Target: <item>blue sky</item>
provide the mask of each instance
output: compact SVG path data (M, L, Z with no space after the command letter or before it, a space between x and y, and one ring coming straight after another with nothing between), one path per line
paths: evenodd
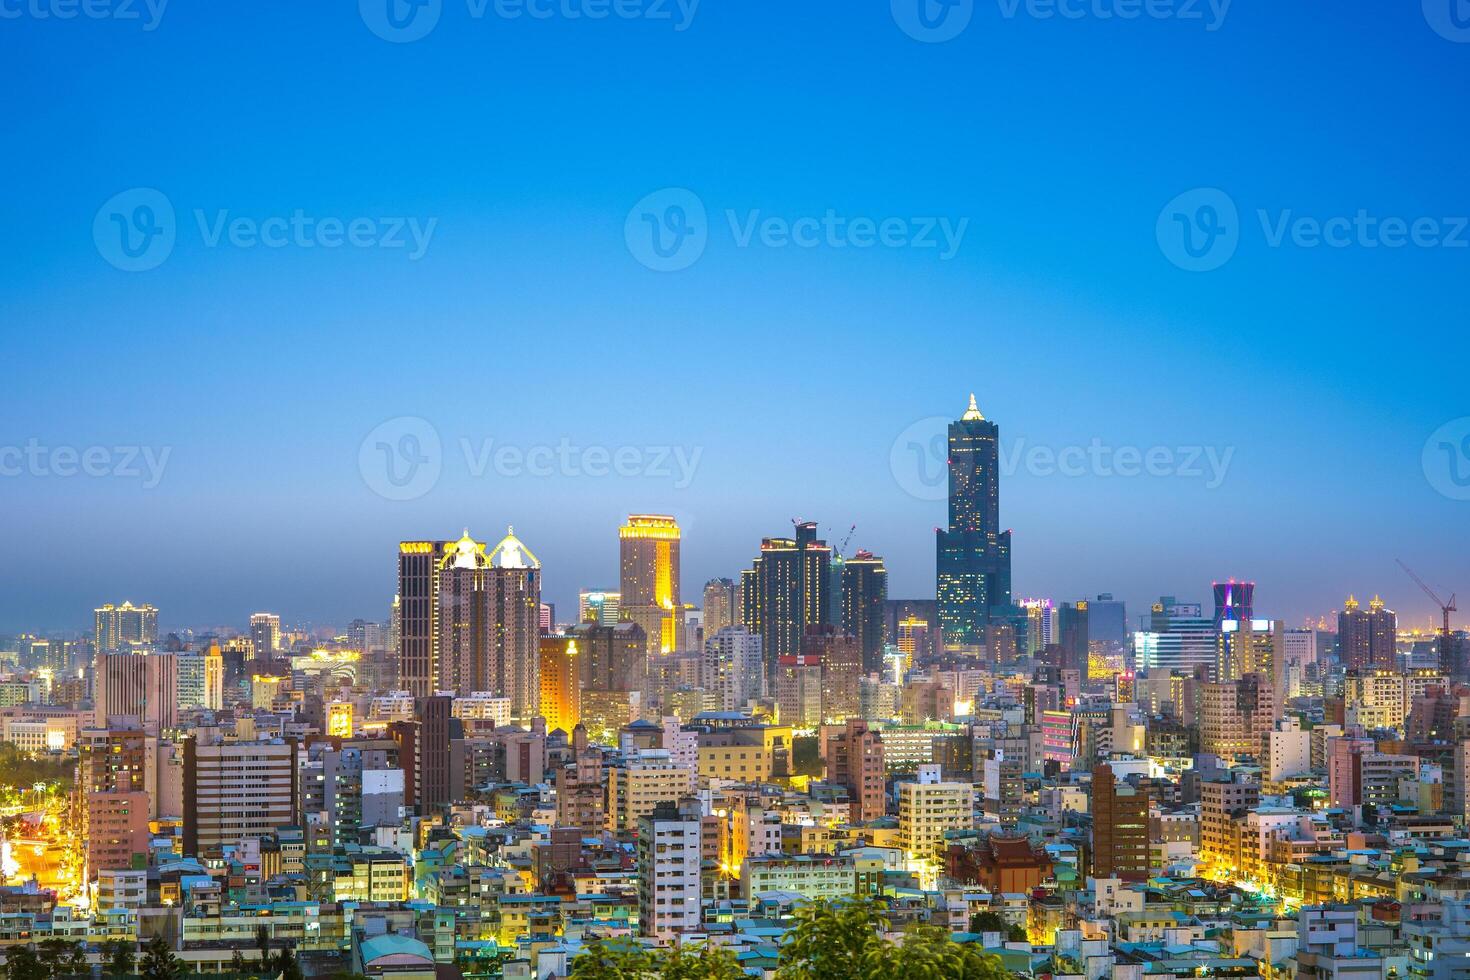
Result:
M916 496L890 450L913 422L958 414L972 389L1013 448L1163 447L1177 470L1194 446L1232 455L1223 479L1020 469L1003 483L1002 520L1014 529L1017 592L1069 599L1111 590L1137 610L1160 592L1206 601L1211 578L1254 578L1261 612L1296 622L1376 590L1412 620L1427 622L1431 606L1393 563L1400 556L1445 592L1470 583L1470 506L1420 459L1432 432L1470 414L1465 378L1467 247L1379 246L1360 234L1342 248L1272 241L1272 229L1301 218L1427 219L1443 241L1470 210L1460 94L1470 89L1470 47L1415 4L1233 3L1225 16L1112 18L1128 0L1089 0L1078 19L978 0L967 28L945 43L921 43L900 29L888 3L702 1L686 23L675 5L625 0L637 17L588 20L586 0L558 0L549 18L473 15L465 0L445 0L433 31L408 44L375 36L355 3L169 3L152 31L140 20L42 17L62 0L4 0L0 65L7 101L0 246L0 447L105 447L107 473L126 468L118 446L169 452L160 479L22 472L0 478L0 629L82 627L99 601L155 601L165 627L243 624L257 607L323 623L386 615L398 538L515 530L543 558L548 596L565 608L580 587L616 582L616 525L628 511L670 511L686 527L684 591L745 566L761 539L807 517L888 558L892 596L932 596L933 537L944 503ZM739 234L753 222L824 217L964 226L959 248L790 246ZM402 416L426 420L442 445L439 479L410 501L377 495L359 452L374 427ZM686 188L704 210L704 252L680 271L652 271L624 239L634 205L664 188ZM1157 233L1167 203L1198 188L1218 188L1238 211L1233 255L1212 272L1180 269ZM210 231L237 218L246 230L295 215L361 221L375 243L401 218L432 230L424 248L264 246ZM640 476L475 472L462 445L635 448ZM172 251L149 271L117 269L105 235L113 213L134 217L136 187L155 189L174 211ZM699 454L692 481L659 475L659 446Z

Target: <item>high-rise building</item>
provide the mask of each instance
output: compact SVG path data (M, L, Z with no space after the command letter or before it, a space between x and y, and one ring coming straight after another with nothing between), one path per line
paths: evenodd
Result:
M545 718L547 731L562 730L570 735L580 721L580 695L581 685L579 653L576 636L542 636L539 645L540 667L540 715Z
M849 718L841 728L824 727L822 752L826 765L826 777L829 782L846 787L853 806L853 822L859 823L883 817L886 810L885 761L882 738L866 721L858 718Z
M1166 675L1172 670L1191 674L1198 666L1214 671L1217 657L1217 630L1212 618L1203 616L1199 603L1179 603L1171 596L1165 596L1153 605L1149 619L1149 629L1134 633L1134 665L1137 670Z
M802 654L815 660L820 669L821 699L820 714L823 722L839 723L851 718L860 717L860 681L864 673L861 646L857 637L839 632L835 627L825 625L808 628L803 641Z
M511 699L513 718L527 722L539 708L540 562L511 531L489 552L466 532L458 541L402 541L399 552L399 681L415 698L427 696L442 688L467 693L484 690Z
M200 857L219 854L223 845L232 845L247 837L264 838L296 822L298 813L297 780L297 745L294 740L266 739L255 741L218 740L197 736L185 740L183 839L185 855Z
M1057 612L1058 644L1061 649L1061 660L1059 664L1061 669L1078 671L1081 682L1086 683L1089 678L1089 602L1080 601L1075 604L1064 602Z
M1248 621L1254 618L1253 603L1254 583L1230 581L1213 583L1214 609L1214 621L1217 627L1228 621Z
M1092 875L1096 878L1118 877L1126 881L1146 881L1150 875L1151 861L1149 850L1149 799L1147 791L1119 781L1112 765L1102 762L1094 767L1092 775Z
M428 697L415 699L414 710L414 800L421 814L428 814L434 809L453 802L451 790L451 742L462 735L463 721L453 717L453 698L447 694L436 694Z
M697 931L702 927L701 848L702 819L698 811L691 808L681 810L675 800L660 802L652 811L637 820L637 855L640 934L668 942L683 933Z
M1260 674L1247 674L1238 679L1204 684L1201 689L1200 720L1200 747L1202 752L1230 761L1240 756L1248 756L1258 761L1264 758L1265 740L1276 718L1274 692L1269 678Z
M800 653L778 659L774 688L780 723L798 728L813 729L821 724L823 711L823 683L822 668L819 653Z
M766 696L766 674L760 636L738 626L730 626L708 635L705 641L701 683L705 690L714 696L721 711L741 711L753 700Z
M1285 651L1286 630L1283 622L1261 619L1249 619L1239 620L1227 618L1221 621L1217 644L1217 658L1214 677L1221 681L1233 681L1250 674L1262 675L1278 693L1277 703L1284 703L1287 677L1287 659Z
M1369 609L1365 611L1354 597L1350 596L1338 618L1338 638L1339 660L1347 669L1382 668L1392 669L1397 666L1396 647L1396 614L1387 608L1382 600L1376 596L1370 601Z
M1018 642L1024 655L1034 657L1047 647L1055 643L1059 634L1058 623L1058 610L1051 599L1041 598L1025 598L1016 603L1019 621L1024 624L1024 629L1018 631ZM1019 642L1024 635L1024 643Z
M1127 621L1125 603L1114 598L1111 593L1102 593L1088 603L1088 645L1106 654L1125 654L1127 647Z
M131 718L156 734L178 724L178 655L170 653L100 653L96 657L94 675L94 725L99 728L110 728L109 718Z
M579 607L578 622L607 626L612 626L621 620L620 593L613 590L582 590L579 594Z
M125 601L120 605L106 604L94 610L95 628L95 642L97 650L105 652L152 647L158 644L157 609L150 604L135 606L129 601Z
M860 648L862 674L882 673L884 648L887 641L884 612L887 599L887 574L882 558L861 550L841 564L841 614L839 626L842 632L856 639Z
M936 590L940 626L945 646L976 647L983 643L984 631L991 621L993 610L1011 605L1011 533L999 528L999 429L979 411L972 393L967 411L948 428L948 529L936 529Z
M256 660L274 660L281 649L281 631L280 618L276 613L260 612L250 616L250 633Z
M680 548L681 530L673 517L662 515L630 515L626 524L619 529L621 617L639 625L645 633L650 655L673 653L681 649Z
M779 658L798 655L806 627L826 623L830 582L831 548L816 538L816 523L803 522L796 525L794 538L767 538L762 541L761 552L751 567L742 572L740 598L742 622L747 629L761 636L768 677L774 678Z
M645 635L641 627L631 622L623 622L613 626L582 624L568 631L567 636L575 640L579 651L580 676L583 692L641 692L647 687L648 659Z
M719 578L708 581L704 587L703 604L703 627L706 640L716 635L724 628L740 625L737 587L731 579Z
M969 782L947 782L941 780L941 767L936 764L919 764L916 781L906 781L898 784L899 845L910 859L921 860L931 859L943 841L946 831L971 829L974 824L974 788Z
M219 712L223 707L224 661L219 643L212 643L201 652L176 654L177 670L177 699L179 708L202 708Z

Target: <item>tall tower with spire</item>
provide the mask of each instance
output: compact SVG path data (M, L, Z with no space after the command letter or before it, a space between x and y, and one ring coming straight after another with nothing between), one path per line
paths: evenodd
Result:
M999 427L982 415L972 392L965 412L948 426L948 528L936 530L936 591L939 621L946 647L979 646L994 615L1011 604L1011 534L999 528Z

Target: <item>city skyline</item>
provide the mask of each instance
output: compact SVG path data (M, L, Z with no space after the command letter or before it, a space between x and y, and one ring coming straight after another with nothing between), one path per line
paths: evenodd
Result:
M154 456L108 459L139 477L1 476L0 550L28 557L30 575L0 571L0 624L65 628L103 597L150 591L183 623L236 618L236 605L308 598L291 615L327 620L367 614L392 587L371 559L384 542L514 523L540 549L559 605L583 585L612 583L611 551L579 552L630 512L671 513L686 530L685 588L738 570L751 543L797 516L859 531L862 545L887 558L893 595L925 596L943 507L894 481L889 454L910 424L953 416L970 390L1002 425L1002 447L1207 447L1233 454L1222 484L1198 477L1013 476L1001 520L1016 532L1017 589L1075 597L1106 589L1139 603L1165 590L1201 598L1214 577L1252 576L1286 619L1329 614L1348 591L1379 590L1413 622L1434 612L1392 565L1397 556L1446 592L1470 583L1464 500L1444 495L1423 468L1435 432L1463 418L1463 252L1454 248L1304 247L1281 220L1470 215L1470 196L1455 169L1467 142L1431 94L1463 90L1470 64L1414 5L1336 18L1292 5L1234 5L1217 31L1200 22L1011 17L979 4L967 31L943 44L916 42L883 7L855 12L826 1L783 11L780 31L758 10L703 3L693 24L466 19L460 8L417 43L385 43L353 11L265 5L256 16L174 5L154 32L105 21L9 19L2 73L18 92L57 73L75 84L13 107L16 145L51 148L0 164L17 194L0 203L0 222L34 232L0 241L0 297L11 317L0 447L147 448ZM473 476L485 442L527 448L673 446L701 456L687 487L670 477ZM209 234L225 218L255 221L306 216L438 219L427 250L247 247ZM969 219L959 249L784 247L749 223L826 216ZM387 501L363 483L358 451L380 423L424 418L442 440L443 473L424 497ZM1225 191L1247 229L1226 265L1192 272L1161 252L1156 226L1177 197L1199 187ZM129 188L158 189L179 218L173 253L156 269L129 273L100 255L93 222ZM625 234L646 196L684 187L702 203L711 227L704 253L688 268L660 273L630 253ZM282 76L279 64L315 64L325 51L380 81L367 100L349 72ZM181 126L138 126L136 101L114 78L135 78ZM340 554L345 571L327 581L283 557L296 548ZM811 49L840 50L872 72L812 68ZM64 396L56 380L88 364L86 398ZM71 561L57 540L87 538L89 561ZM1374 70L1302 72L1316 61ZM201 549L218 571L196 574ZM763 378L780 394L753 400Z

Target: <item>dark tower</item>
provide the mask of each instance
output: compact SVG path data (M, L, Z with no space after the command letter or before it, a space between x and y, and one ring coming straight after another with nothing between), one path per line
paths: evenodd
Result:
M981 645L994 610L1011 604L1011 535L999 529L999 426L983 418L972 393L967 411L948 427L949 528L936 530L936 590L939 618L945 645Z

